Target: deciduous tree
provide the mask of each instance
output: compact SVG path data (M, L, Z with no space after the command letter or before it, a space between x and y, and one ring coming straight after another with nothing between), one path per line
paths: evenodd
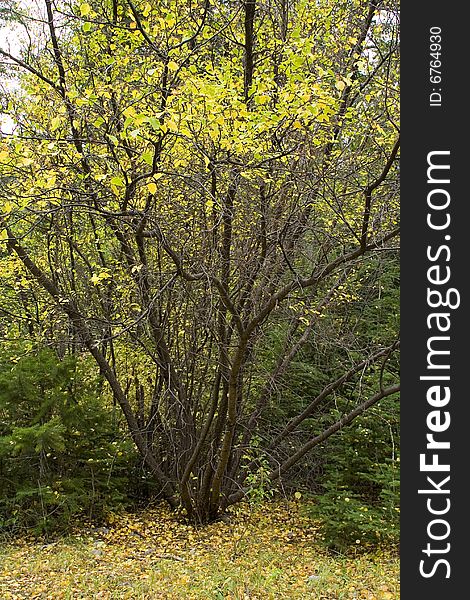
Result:
M357 272L367 261L396 252L398 231L398 160L397 18L395 5L377 0L299 0L191 1L93 0L79 4L65 0L45 0L39 11L16 11L18 27L27 33L21 50L2 46L0 53L12 84L4 86L2 101L16 128L0 141L1 276L5 286L4 335L24 335L21 325L9 325L10 315L20 311L30 336L45 336L76 352L85 350L93 356L127 422L133 441L172 506L182 504L191 518L207 522L245 494L256 462L242 459L276 398L277 384L302 346L321 334L324 315L354 299ZM365 397L359 390L353 406L328 427L312 428L311 438L279 464L271 463L270 480L277 479L314 447L383 398L397 392L396 373L387 367L398 343L385 345L375 338L358 352L348 353L348 339L343 339L344 368L274 438L262 443L265 456L345 384L359 379L373 365L382 365L377 389ZM259 371L257 361L270 327L283 322L284 340L269 372Z

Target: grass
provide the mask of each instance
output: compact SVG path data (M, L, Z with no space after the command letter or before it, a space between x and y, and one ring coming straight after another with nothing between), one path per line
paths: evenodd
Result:
M239 506L227 522L217 522L203 528L196 528L180 521L162 505L136 514L111 515L107 527L75 529L70 536L48 543L30 538L7 543L1 547L0 580L0 596L2 600L25 599L73 600L83 599L250 600L304 599L321 600L393 600L399 598L398 575L398 555L393 551L357 552L355 556L330 555L319 543L316 526L302 515L299 502L269 503L257 508Z

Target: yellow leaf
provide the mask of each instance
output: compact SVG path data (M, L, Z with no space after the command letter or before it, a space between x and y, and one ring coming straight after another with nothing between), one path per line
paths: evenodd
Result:
M102 271L98 274L94 273L92 277L91 276L91 281L93 285L97 285L103 280L111 278L111 276L108 272L104 271Z
M157 186L155 182L151 182L147 184L147 188L151 194L155 194L157 189Z
M177 63L174 61L170 61L168 64L168 69L172 71L176 71L179 68Z
M10 214L13 208L13 204L9 201L6 201L3 206L3 213L5 214Z
M80 14L83 18L83 16L87 16L90 12L91 11L91 7L89 4L85 3L84 3L80 5Z
M61 120L60 117L56 116L51 121L51 127L53 131L57 129L60 125L61 124Z
M270 99L270 97L268 95L264 94L260 95L255 97L255 103L258 104L266 104Z
M123 115L127 117L131 117L134 116L136 111L135 110L133 106L128 106L127 108L123 110Z

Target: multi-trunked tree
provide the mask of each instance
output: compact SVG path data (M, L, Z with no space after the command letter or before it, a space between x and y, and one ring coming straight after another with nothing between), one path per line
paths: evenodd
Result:
M96 362L124 416L137 449L172 506L182 505L193 519L207 522L247 493L260 454L246 461L253 438L270 466L268 476L273 483L317 445L398 388L392 357L399 345L388 337L355 347L353 332L338 339L344 367L272 436L259 438L261 424L279 398L280 383L302 347L323 334L325 316L356 298L359 272L369 260L384 261L396 250L398 235L397 19L395 5L373 1L176 2L90 1L82 4L45 0L43 13L28 14L11 6L15 30L27 29L29 35L21 50L2 47L0 53L15 83L3 90L4 104L16 128L0 140L2 278L16 281L8 301L22 304L30 335L41 331L72 352L87 350ZM312 418L336 393L362 378L369 384L357 387L352 403L335 422L319 427ZM259 357L271 327L281 323L283 336L269 369L259 370ZM310 419L311 437L276 463L275 448ZM365 378L371 368L379 375Z

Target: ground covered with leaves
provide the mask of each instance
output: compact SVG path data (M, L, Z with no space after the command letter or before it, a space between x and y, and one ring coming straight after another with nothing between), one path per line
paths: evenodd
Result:
M161 506L133 514L111 515L104 526L87 526L75 529L70 536L50 541L24 538L3 544L1 548L0 597L5 600L22 599L176 599L232 600L297 599L325 599L390 600L399 598L398 569L398 554L393 551L357 551L355 555L345 556L328 553L319 543L317 526L303 515L301 503L284 501L258 507L238 506L228 519L200 528L189 525Z

